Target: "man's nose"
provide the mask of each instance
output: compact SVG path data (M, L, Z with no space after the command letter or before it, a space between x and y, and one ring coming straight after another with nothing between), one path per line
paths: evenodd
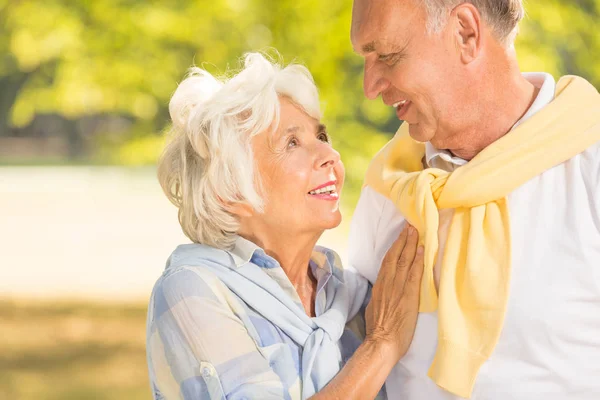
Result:
M375 99L384 91L390 86L390 82L384 77L382 72L374 62L365 61L364 74L364 79L363 83L364 93L367 98L372 100Z

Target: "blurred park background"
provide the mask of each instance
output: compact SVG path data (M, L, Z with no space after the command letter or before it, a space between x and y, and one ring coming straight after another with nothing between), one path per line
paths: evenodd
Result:
M352 52L349 40L351 0L146 0L0 0L0 323L0 399L149 399L150 395L146 374L144 346L146 301L167 256L177 243L188 242L178 227L175 208L163 197L155 178L154 165L164 143L163 131L168 124L168 100L192 63L218 74L237 69L243 52L276 48L287 62L301 62L311 70L320 89L326 122L347 167L348 181L344 195L345 224L323 237L323 242L345 255L347 227L370 156L393 134L399 124L391 108L362 97L362 60ZM581 75L600 87L600 0L526 1L527 14L516 47L524 71L548 71L556 77L567 73Z

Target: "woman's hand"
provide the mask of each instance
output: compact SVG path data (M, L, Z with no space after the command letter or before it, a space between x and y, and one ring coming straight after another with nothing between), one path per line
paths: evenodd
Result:
M388 251L384 259L372 292L372 297L366 311L367 334L365 340L337 376L321 391L313 396L311 400L347 399L352 400L374 399L380 390L392 369L407 351L413 337L418 313L420 286L423 270L423 250L418 248L418 233L413 227L407 226Z
M412 341L415 329L418 312L421 280L423 272L423 248L418 246L418 231L408 224L391 247L384 258L376 281L373 287L371 300L366 310L366 323L367 335L365 341L372 341L385 346L390 357L394 357L394 364L406 353Z

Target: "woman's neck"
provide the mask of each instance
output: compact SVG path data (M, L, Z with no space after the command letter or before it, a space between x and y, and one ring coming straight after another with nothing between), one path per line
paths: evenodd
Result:
M296 291L301 300L308 315L314 316L314 306L317 282L310 269L309 264L313 250L322 232L308 233L297 233L269 230L254 229L240 232L240 235L246 239L251 241L264 250L266 254L277 260Z

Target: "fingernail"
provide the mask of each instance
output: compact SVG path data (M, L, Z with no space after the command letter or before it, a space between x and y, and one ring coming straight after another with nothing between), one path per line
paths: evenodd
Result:
M417 254L422 255L424 252L424 248L423 246L419 246L417 250Z
M413 235L415 231L415 228L413 226L409 226L409 230L408 231L409 235Z

